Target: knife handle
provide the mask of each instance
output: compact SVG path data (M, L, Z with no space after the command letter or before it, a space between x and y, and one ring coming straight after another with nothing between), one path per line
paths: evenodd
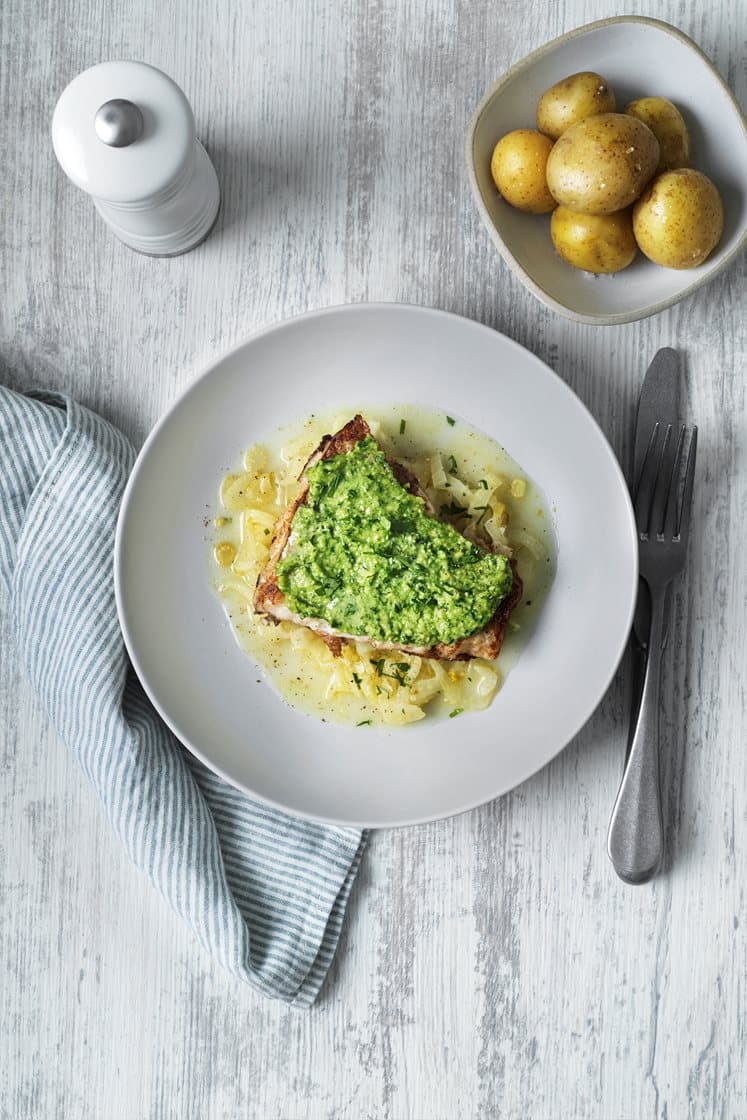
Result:
M659 769L659 726L661 661L665 635L666 595L652 595L651 625L646 666L637 721L623 775L611 818L608 836L608 853L618 876L629 884L642 884L652 878L661 863L664 845Z

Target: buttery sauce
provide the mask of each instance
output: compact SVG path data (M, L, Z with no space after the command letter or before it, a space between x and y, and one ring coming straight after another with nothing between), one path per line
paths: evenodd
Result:
M550 513L541 492L500 445L458 418L411 405L393 404L339 409L313 415L296 424L282 428L269 439L249 450L244 461L224 480L213 526L210 579L219 595L238 643L260 666L286 702L320 718L362 726L409 723L427 716L452 716L487 706L521 653L552 582L555 568L554 541ZM523 585L523 596L511 616L497 661L437 662L409 655L375 650L366 643L346 643L342 657L334 658L318 634L288 621L275 625L254 614L251 600L276 519L295 494L295 480L323 436L337 430L358 411L364 416L386 455L400 461L414 473L444 518L469 535L488 532L498 547L511 547Z

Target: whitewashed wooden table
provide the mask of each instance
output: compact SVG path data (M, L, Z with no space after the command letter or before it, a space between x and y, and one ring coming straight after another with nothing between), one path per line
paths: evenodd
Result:
M465 122L484 88L512 62L547 38L618 9L604 0L516 3L476 0L302 0L194 3L5 0L0 6L1 378L14 387L60 387L116 421L138 442L204 363L257 328L309 308L374 298L424 303L472 316L509 334L551 364L588 405L622 457L631 449L630 411L647 362L660 345L675 345L687 354L687 396L701 435L690 574L675 596L678 639L665 664L667 871L652 884L632 889L616 880L605 854L605 830L621 770L627 711L625 670L620 673L594 717L560 758L512 794L473 813L430 826L373 835L330 982L308 1014L266 1002L219 971L117 847L83 778L49 728L16 663L8 619L2 613L0 687L0 1114L3 1119L358 1118L623 1118L746 1117L745 752L745 395L747 262L744 256L710 287L653 320L618 328L575 326L547 312L510 277L480 225L461 164ZM51 111L64 84L87 65L117 56L141 59L163 68L186 89L223 184L223 209L215 233L198 251L170 262L140 258L117 243L55 164L49 139ZM746 0L662 0L651 8L632 0L627 9L672 20L697 39L743 102L747 99Z

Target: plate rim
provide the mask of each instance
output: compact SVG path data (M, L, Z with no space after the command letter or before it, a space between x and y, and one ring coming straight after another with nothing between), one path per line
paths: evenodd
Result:
M361 301L313 309L266 325L253 332L203 366L187 387L177 395L152 428L139 451L123 492L117 519L113 560L115 600L120 628L131 664L150 703L180 744L217 776L260 804L298 818L334 826L364 829L404 828L462 815L505 795L542 770L570 744L600 705L616 674L628 643L637 596L638 576L637 530L627 482L619 461L605 433L584 402L552 368L532 351L496 329L468 316L428 306L397 301ZM298 809L256 792L229 775L189 739L164 708L149 683L128 625L124 602L123 545L127 517L134 491L150 450L177 409L224 363L262 338L304 321L357 312L379 312L383 310L420 314L459 322L476 331L498 337L511 348L521 352L557 382L560 391L572 398L600 438L623 495L627 526L631 538L633 559L626 621L602 689L593 704L584 706L582 718L576 721L573 731L538 767L532 764L525 769L518 767L519 776L445 813L441 809L400 820L360 819L316 814Z
M633 15L624 15L604 18L582 25L560 35L519 59L486 90L470 118L465 138L464 152L468 178L474 200L490 238L510 270L543 305L570 321L597 326L614 326L639 321L657 314L687 298L726 269L747 245L747 222L736 245L713 269L693 282L681 292L641 308L604 315L584 314L562 303L549 293L524 268L508 247L489 213L482 196L475 170L475 134L483 114L495 96L510 80L529 66L562 45L595 30L615 25L638 24L653 27L670 35L699 56L730 101L747 143L747 119L734 94L711 60L694 40L674 25L652 17Z

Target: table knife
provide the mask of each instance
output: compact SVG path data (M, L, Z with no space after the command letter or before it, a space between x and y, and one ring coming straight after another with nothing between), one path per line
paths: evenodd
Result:
M634 444L629 484L631 493L635 494L644 464L653 426L656 422L670 424L676 429L679 420L680 358L672 348L663 348L657 352L646 373L637 403ZM632 666L631 713L626 755L626 768L639 717L644 681L646 674L651 623L651 611L649 590L644 580L640 579L631 640ZM665 603L665 618L669 619L671 587L667 587ZM616 865L619 874L628 882L635 882L620 872ZM666 643L666 627L662 639Z

